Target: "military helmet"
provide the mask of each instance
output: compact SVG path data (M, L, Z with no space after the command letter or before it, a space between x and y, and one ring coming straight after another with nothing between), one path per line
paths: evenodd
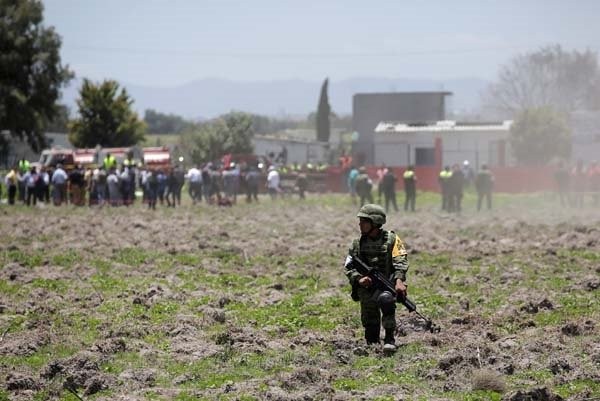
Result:
M374 225L381 226L386 223L386 214L384 210L381 206L374 204L366 204L361 207L356 217L370 219Z

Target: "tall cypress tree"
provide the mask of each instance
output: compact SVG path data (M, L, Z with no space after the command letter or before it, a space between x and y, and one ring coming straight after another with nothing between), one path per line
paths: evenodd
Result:
M316 120L317 140L323 142L329 142L330 134L330 116L331 110L328 99L328 78L326 78L322 85L321 90L318 106Z

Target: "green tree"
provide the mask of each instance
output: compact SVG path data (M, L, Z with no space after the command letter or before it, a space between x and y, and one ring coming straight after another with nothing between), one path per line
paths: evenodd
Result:
M78 147L94 147L98 145L105 147L121 147L134 145L144 140L146 127L144 123L132 109L133 102L124 88L119 91L119 83L108 79L97 85L85 78L80 91L80 97L77 101L79 117L70 123L69 138L72 144Z
M541 165L545 164L553 158L557 157L564 158L569 158L571 151L571 133L564 113L556 111L549 107L544 107L540 108L527 109L520 113L515 120L511 128L510 137L510 143L518 163L530 165Z
M257 115L252 115L253 125L253 130L255 134L269 134L274 133L288 129L295 129L301 127L301 122L297 120L289 119L282 119L270 118L265 116ZM314 122L310 127L314 127Z
M61 39L52 27L46 28L43 24L43 6L40 0L0 0L0 129L11 131L11 136L26 140L37 151L46 145L44 134L47 125L57 114L57 101L60 95L60 89L74 76L68 67L61 64L60 53Z
M68 106L61 104L57 104L57 112L53 119L49 122L46 128L48 132L63 133L68 132L68 127L70 112Z
M501 68L497 82L491 85L484 95L484 101L487 109L497 113L504 117L510 117L523 110L544 107L550 107L565 112L570 112L574 110L592 110L600 108L600 68L598 62L598 54L588 50L584 52L563 50L561 46L555 45L542 48L537 51L516 56L506 65Z
M329 104L328 97L328 79L325 80L322 85L320 95L317 112L316 121L317 140L323 142L329 142L330 136L330 118L331 108Z
M151 109L146 109L144 115L144 121L147 126L147 132L150 134L180 134L193 125L193 123L184 119L183 117L177 115L161 113Z
M253 124L253 116L249 114L240 112L232 112L207 122L199 125L193 130L182 135L180 141L179 149L184 149L187 153L187 157L195 163L200 163L218 160L224 155L230 153L253 153L253 148L252 139L254 135Z
M352 130L352 115L343 115L339 116L332 110L330 113L330 124L332 128L335 128L349 131ZM317 123L317 118L318 114L316 112L312 112L307 115L306 121L307 127L315 127Z

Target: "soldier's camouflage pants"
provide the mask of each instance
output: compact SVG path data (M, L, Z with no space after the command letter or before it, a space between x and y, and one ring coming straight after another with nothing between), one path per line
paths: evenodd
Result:
M361 314L361 322L364 327L369 327L382 325L384 329L396 329L395 310L395 303L390 303L383 305L377 300L381 292L360 287L358 290L358 295L360 300Z

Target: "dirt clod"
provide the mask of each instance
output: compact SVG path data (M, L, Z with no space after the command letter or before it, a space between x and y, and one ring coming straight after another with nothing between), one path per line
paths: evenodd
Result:
M566 335L571 336L578 336L582 334L582 329L578 324L574 323L568 323L561 328L561 332Z
M35 379L29 376L17 373L9 373L6 380L5 388L10 391L31 390L35 390L40 388L39 384L37 383Z
M472 373L472 384L471 386L473 390L486 390L493 391L501 393L505 391L506 387L505 381L502 375L496 371L488 369L480 369Z
M563 401L563 398L558 395L551 392L548 388L544 387L540 387L529 390L520 390L510 394L503 398L502 401Z

